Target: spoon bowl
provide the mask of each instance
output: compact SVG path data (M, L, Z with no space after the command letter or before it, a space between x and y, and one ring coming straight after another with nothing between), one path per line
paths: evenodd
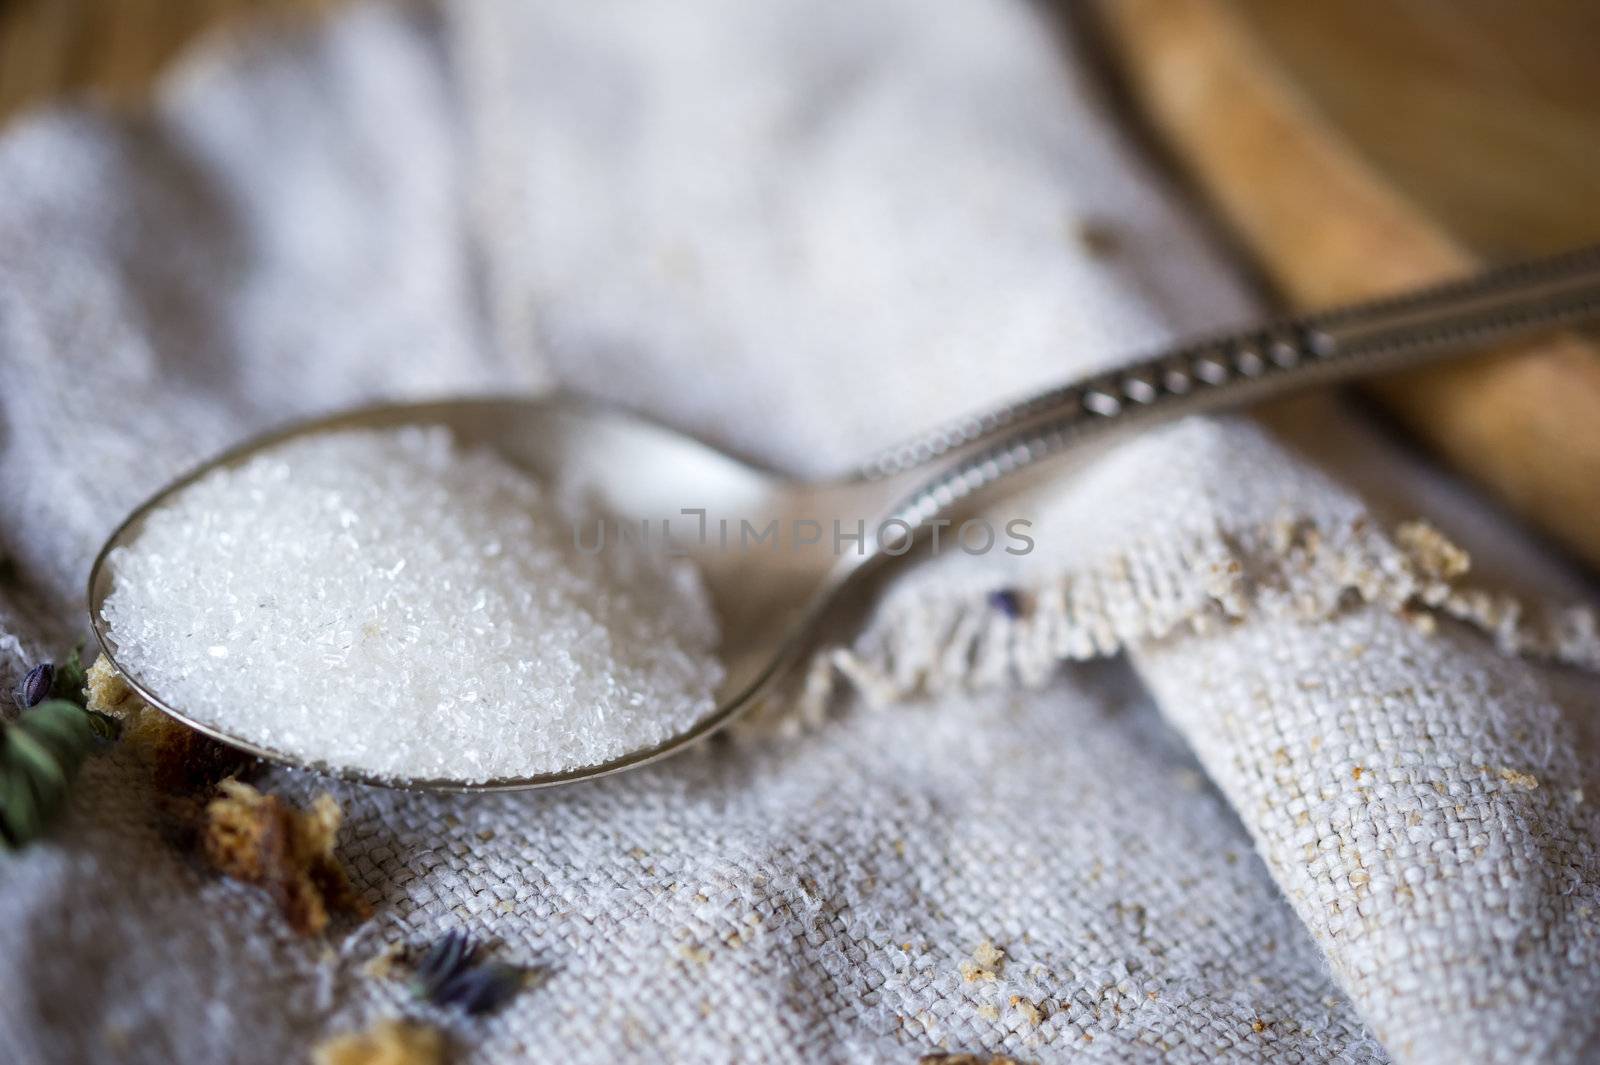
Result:
M216 469L233 467L294 438L344 430L432 426L447 428L462 446L484 446L543 482L568 485L600 502L614 524L671 540L671 550L695 562L719 620L722 639L717 651L725 670L712 713L670 741L598 765L532 776L467 783L455 780L378 778L337 765L314 763L309 768L360 782L433 790L492 791L546 786L605 774L649 762L703 738L745 708L800 651L809 616L821 610L832 588L868 557L865 553L836 556L822 531L835 517L860 511L857 521L882 500L884 487L856 479L820 484L795 481L732 457L697 440L614 406L570 394L511 398L469 398L365 407L301 422L250 439L177 479L137 508L111 535L92 565L88 587L91 626L106 658L143 701L217 740L275 762L295 764L299 759L192 717L119 660L117 641L100 611L117 582L114 551L138 538L147 517L192 483ZM815 522L820 533L815 543L795 544L788 534L798 523ZM747 545L774 527L779 538Z

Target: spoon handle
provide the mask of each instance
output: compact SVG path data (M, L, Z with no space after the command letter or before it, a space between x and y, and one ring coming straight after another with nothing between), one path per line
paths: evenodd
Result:
M1600 317L1600 244L1548 257L1495 268L1477 275L1397 296L1284 320L1240 333L1191 342L1109 372L1095 375L950 423L880 453L858 467L857 477L873 481L925 465L958 452L982 451L987 461L1023 442L1019 427L1031 425L1074 437L1122 426L1246 404L1310 384L1339 381L1377 371L1403 368L1520 335Z
M1087 440L1192 414L1245 405L1310 385L1335 382L1382 370L1399 369L1526 334L1600 318L1600 245L1496 269L1476 276L1392 298L1291 319L1230 336L1185 345L1107 373L1095 375L968 419L881 454L859 471L864 478L877 479L954 455L956 459L895 506L889 518L915 529L975 493L1015 473Z

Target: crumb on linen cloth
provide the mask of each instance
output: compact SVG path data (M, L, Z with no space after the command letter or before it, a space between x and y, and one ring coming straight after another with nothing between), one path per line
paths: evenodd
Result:
M116 672L105 655L98 655L86 673L87 708L124 720L136 714L145 706L120 674Z
M312 1052L312 1065L442 1065L445 1059L443 1037L437 1029L421 1024L387 1018L365 1031L334 1036L317 1045Z
M1045 1018L1046 1014L1037 1003L1033 1002L1018 995L1012 995L1008 1004L1025 1020L1031 1025L1035 1027L1039 1026Z
M1539 786L1539 779L1533 774L1506 767L1501 767L1496 771L1496 775L1514 788L1526 791L1536 790Z
M190 795L207 790L223 779L240 773L256 761L250 755L218 742L145 703L102 654L87 671L87 708L117 718L122 724L121 740L150 763L156 790L168 795Z
M331 911L350 912L364 918L371 910L355 892L333 849L343 812L331 795L323 794L308 811L300 811L275 795L265 795L248 785L232 779L221 782L219 795L206 806L201 827L201 850L210 865L225 876L263 887L272 895L290 926L301 935L318 935L326 928Z
M405 944L401 942L394 942L386 945L361 968L363 975L375 980L385 980L395 977L405 965L409 953Z
M1410 521L1402 524L1395 529L1395 540L1425 574L1449 581L1465 575L1471 568L1471 556L1426 521Z
M1004 950L995 946L992 942L985 940L974 949L971 959L962 961L959 966L959 970L965 982L994 981L1005 960Z

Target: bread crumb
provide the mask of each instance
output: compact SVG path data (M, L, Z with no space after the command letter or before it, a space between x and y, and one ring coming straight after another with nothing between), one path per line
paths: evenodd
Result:
M1413 563L1427 576L1450 581L1465 575L1471 569L1470 555L1452 542L1426 521L1412 521L1400 525L1395 532L1396 543L1407 553Z
M435 1028L411 1022L386 1018L364 1032L347 1033L331 1037L312 1049L312 1065L444 1065L444 1042L442 1034Z
M111 665L103 654L98 656L86 672L86 700L88 709L121 719L127 715L144 707L143 701L139 699L124 679Z
M333 852L342 813L336 801L326 793L317 799L309 811L300 811L274 795L264 795L247 784L229 778L220 785L221 795L205 807L200 846L209 864L223 875L267 889L292 928L302 935L320 934L327 926L330 910L352 912L364 918L371 911L355 892Z
M406 959L408 952L404 943L396 942L387 945L362 967L363 974L371 979L384 980L393 977Z
M982 968L967 959L959 964L958 969L964 981L969 982L992 981L996 979L996 975L993 971Z
M144 702L102 654L87 670L87 708L117 718L122 722L121 743L136 752L151 768L153 781L158 791L168 795L189 795L208 790L226 777L238 775L257 762L252 756L214 740Z
M1010 1005L1029 1023L1034 1026L1041 1025L1045 1015L1038 1005L1020 996L1013 995L1010 1000Z
M995 946L992 942L985 940L975 948L970 961L962 961L958 968L965 982L994 981L1005 959L1004 950Z
M990 1021L998 1021L1000 1016L1000 1012L998 1008L991 1004L984 1004L979 1007L977 1011L978 1015L983 1018Z
M1404 607L1399 610L1399 616L1424 636L1431 636L1436 634L1438 629L1438 622L1434 615L1423 609Z
M1501 767L1498 771L1498 777L1514 787L1523 790L1536 790L1539 786L1539 779L1532 774L1505 767Z

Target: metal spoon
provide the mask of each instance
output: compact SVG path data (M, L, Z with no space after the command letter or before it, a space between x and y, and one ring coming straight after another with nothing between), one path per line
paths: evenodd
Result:
M883 451L845 479L802 483L738 460L686 436L620 410L572 396L457 400L364 408L310 421L247 441L177 480L135 510L113 533L94 562L87 587L91 624L105 655L146 702L208 735L264 758L293 765L306 763L191 718L118 661L116 642L100 613L117 577L110 553L137 537L146 516L179 490L217 467L235 465L287 439L328 430L428 424L446 425L463 443L488 445L538 477L586 484L620 520L701 524L686 508L704 509L705 535L674 539L700 566L722 625L721 657L728 672L712 713L680 736L600 765L516 779L486 781L374 779L341 767L311 763L308 768L381 785L463 791L531 788L591 778L652 762L706 737L746 710L804 651L828 608L942 519L959 522L980 502L1016 485L1058 456L1086 454L1085 445L1180 416L1247 404L1298 388L1411 365L1526 333L1600 317L1600 246L1508 267L1406 296L1279 322L1231 336L1198 342L980 414ZM734 550L723 543L721 520L737 535L746 521L758 534L776 520L784 542L779 550ZM798 533L796 523L816 523L817 543L797 545ZM862 538L833 543L832 521Z

